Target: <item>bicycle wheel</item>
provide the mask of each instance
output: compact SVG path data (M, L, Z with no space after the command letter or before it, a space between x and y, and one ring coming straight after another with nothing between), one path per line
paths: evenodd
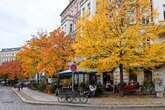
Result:
M75 96L77 97L74 97L72 103L76 104L80 103L79 97Z
M63 96L58 96L57 98L58 102L63 103L65 102L65 97Z
M79 99L80 103L85 104L88 102L88 96L79 96Z
M68 103L72 103L74 98L72 96L68 96L66 97L65 98L66 102Z

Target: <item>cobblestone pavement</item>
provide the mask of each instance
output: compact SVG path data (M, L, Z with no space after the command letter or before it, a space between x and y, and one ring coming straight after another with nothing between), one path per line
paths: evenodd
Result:
M106 106L130 106L128 105L137 106L165 106L165 97L161 98L157 98L154 96L145 96L141 95L137 96L126 96L122 97L114 95L108 95L110 96L106 96L91 98L89 98L88 103L84 105L89 106L87 105L95 106L95 107L99 105ZM18 91L17 89L12 88L19 96L24 97L24 98L29 100L30 101L38 101L45 102L45 104L49 104L51 103L58 104L57 97L56 97L52 94L53 95L43 93L35 90L30 90L32 89L25 88L19 92Z
M0 110L165 110L165 108L161 107L155 108L96 108L80 107L67 106L63 106L47 105L40 105L26 104L22 102L10 88L2 87L0 87Z

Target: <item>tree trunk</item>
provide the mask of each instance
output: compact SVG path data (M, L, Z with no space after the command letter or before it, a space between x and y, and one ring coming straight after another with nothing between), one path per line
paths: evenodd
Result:
M49 77L45 76L45 80L46 88L46 92L47 94L49 89L48 86L48 78Z
M121 64L119 65L120 73L120 83L122 84L124 82L123 78L124 74L123 76L123 71L124 69L123 64Z
M40 81L39 77L40 79L40 73L37 73L37 82L39 85L40 82L38 81Z

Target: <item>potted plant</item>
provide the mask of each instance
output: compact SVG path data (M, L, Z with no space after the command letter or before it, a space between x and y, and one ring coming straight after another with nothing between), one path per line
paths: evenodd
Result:
M48 89L47 87L48 91L48 94L50 94L54 93L55 89L54 85L52 84L48 85Z

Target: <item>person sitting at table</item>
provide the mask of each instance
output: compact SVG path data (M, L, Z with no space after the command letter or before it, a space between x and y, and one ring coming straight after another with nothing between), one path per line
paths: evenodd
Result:
M113 91L113 86L110 82L109 80L106 84L106 90L111 91Z
M95 96L96 91L97 87L96 85L92 84L90 84L89 87L90 92L90 96L93 96L91 97Z

